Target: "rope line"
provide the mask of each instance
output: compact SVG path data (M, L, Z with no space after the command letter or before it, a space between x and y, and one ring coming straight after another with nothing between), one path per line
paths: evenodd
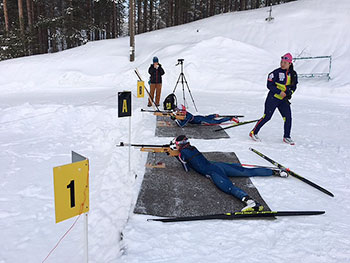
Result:
M80 217L83 211L85 203L87 197L87 193L86 192L88 188L89 182L89 165L88 168L88 173L86 185L84 191L84 199L82 203L79 211L79 215L71 226L59 240L56 244L51 250L42 262L43 263L44 263L58 246L61 242L68 234L73 228L76 224Z

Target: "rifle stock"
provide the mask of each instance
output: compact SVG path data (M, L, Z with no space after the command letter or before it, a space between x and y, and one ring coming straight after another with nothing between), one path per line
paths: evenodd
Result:
M175 117L175 119L184 120L186 116L180 112L165 111L149 110L141 109L141 112L151 112L154 114L152 115L158 116Z
M120 142L120 144L116 146L118 147L131 146L140 148L140 151L146 152L159 153L165 153L168 155L173 156L177 156L179 155L179 151L178 150L174 150L170 148L170 144L160 145L133 144L123 143L125 142Z

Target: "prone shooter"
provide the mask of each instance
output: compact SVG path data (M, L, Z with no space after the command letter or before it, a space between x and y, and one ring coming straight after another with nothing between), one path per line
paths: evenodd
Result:
M164 152L171 156L176 157L180 162L187 173L191 169L206 177L212 181L217 188L225 193L233 196L243 202L246 206L241 211L263 211L263 206L253 199L243 190L234 185L228 177L241 177L264 176L274 176L287 177L288 173L280 169L273 169L264 167L248 168L243 167L239 164L234 163L216 162L207 160L203 154L194 146L190 145L189 139L184 135L180 135L172 140L170 144L162 145L129 145L132 146L141 147L141 151L152 152ZM126 144L121 143L120 146L126 146Z

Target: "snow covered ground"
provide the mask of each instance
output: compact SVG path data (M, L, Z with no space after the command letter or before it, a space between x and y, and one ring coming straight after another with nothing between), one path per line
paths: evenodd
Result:
M346 0L301 0L273 8L274 23L267 23L264 19L268 16L267 9L263 9L220 15L193 23L136 36L136 62L128 62L128 38L88 43L84 46L59 53L9 60L0 63L0 164L2 168L0 184L0 262L41 262L74 221L74 218L55 225L53 182L52 168L70 162L70 151L74 150L90 159L89 257L92 262L350 262L350 182L350 138L350 77L348 73L350 57L350 2ZM126 90L136 91L136 78L132 70L137 66L146 80L148 67L154 55L158 56L166 72L162 98L173 90L180 70L175 64L178 58L185 58L185 74L200 113L244 114L247 120L260 117L267 92L265 86L267 74L279 65L280 56L289 51L295 56L333 55L331 80L301 80L292 101L293 121L292 136L297 145L293 147L281 143L283 122L277 111L272 120L260 131L261 143L254 143L247 137L252 126L244 126L228 130L231 139L214 140L191 140L201 151L235 151L242 163L269 164L247 149L253 147L334 193L333 199L294 178L253 178L253 182L273 210L325 210L326 214L319 217L280 218L274 221L216 221L167 224L146 221L148 216L134 215L132 211L142 179L147 154L132 149L132 175L128 174L127 149L114 147L118 142L128 140L128 119L117 119L116 92ZM154 136L155 116L139 112L147 101L133 96L132 139L134 143L168 143L171 138L158 138ZM46 262L81 262L83 257L83 222L82 217ZM176 93L181 101L180 86Z

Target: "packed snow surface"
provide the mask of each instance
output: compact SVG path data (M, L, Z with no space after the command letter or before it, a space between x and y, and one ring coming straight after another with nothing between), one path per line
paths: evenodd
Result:
M136 62L128 62L128 38L92 42L80 47L53 54L40 55L0 62L0 163L1 167L0 194L0 262L41 262L73 223L75 217L55 225L53 178L53 167L70 163L71 149L89 158L90 168L89 262L338 262L350 262L350 163L350 77L349 73L350 49L350 0L301 0L273 7L274 22L266 22L268 8L220 15L188 24L136 36ZM282 143L283 122L277 110L270 122L264 126L259 134L263 142L255 143L247 136L253 124L227 130L231 138L219 140L190 140L201 151L234 151L242 163L271 165L247 149L253 147L301 175L334 193L334 199L294 178L252 178L253 182L272 210L323 210L327 213L321 216L299 217L281 217L276 220L204 221L166 224L146 221L150 216L132 214L133 209L142 180L147 154L131 149L131 173L128 172L128 149L115 147L122 141L128 142L129 118L117 118L117 92L128 90L133 91L132 143L166 144L173 138L156 138L154 134L156 121L153 115L139 112L146 106L146 99L136 99L136 77L133 71L137 67L145 80L149 77L147 71L153 56L158 56L165 71L162 98L172 92L181 69L175 66L178 58L183 58L185 75L200 113L243 114L246 120L262 117L266 93L266 80L268 73L279 66L280 56L288 52L300 57L332 55L331 79L300 79L298 88L292 99L293 124L292 137L296 142L295 147ZM45 262L82 262L84 248L83 229L84 221L82 217ZM305 64L311 73L315 67L327 69L327 62L321 61ZM190 112L195 113L188 91L184 89ZM176 93L182 103L182 87L178 85Z

